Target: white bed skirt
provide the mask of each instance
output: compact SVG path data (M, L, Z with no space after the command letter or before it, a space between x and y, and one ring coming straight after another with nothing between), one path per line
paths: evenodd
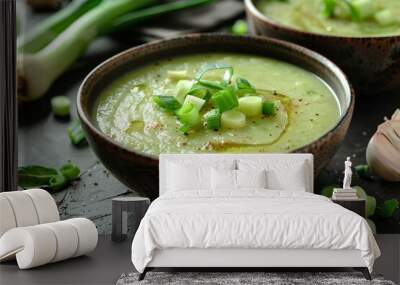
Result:
M361 255L360 250L340 250L318 249L221 249L216 249L170 248L172 249L155 250L153 259L146 267L365 267L367 266Z

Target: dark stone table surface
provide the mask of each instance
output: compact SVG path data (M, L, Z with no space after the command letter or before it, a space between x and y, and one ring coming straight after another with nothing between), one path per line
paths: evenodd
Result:
M78 88L84 77L97 65L111 56L133 46L133 44L119 41L114 38L102 38L92 44L86 54L66 73L55 82L45 98L29 105L21 106L19 110L19 165L26 165L37 164L47 166L59 167L68 160L78 165L82 171L81 179L65 190L54 194L60 209L62 218L85 216L93 220L98 227L100 233L110 233L111 227L111 198L119 196L136 196L134 189L129 189L116 180L102 165L88 146L77 148L71 145L67 137L66 130L68 123L54 118L50 113L49 98L56 95L65 95L75 102ZM360 94L356 94L356 104L354 116L347 137L335 156L323 172L317 178L315 188L317 193L325 185L340 184L343 170L343 162L347 156L352 156L353 166L365 162L365 148L370 138L385 116L390 116L396 108L400 107L400 90L389 94L379 94L368 98ZM400 198L400 183L389 183L378 180L355 180L353 185L361 185L367 192L377 198L379 204L385 199ZM400 223L390 220L382 220L376 219L379 233L400 233ZM39 20L46 15L34 15L19 4L17 11L26 19L25 29ZM72 115L76 118L76 109L74 105ZM133 36L132 43L139 39Z

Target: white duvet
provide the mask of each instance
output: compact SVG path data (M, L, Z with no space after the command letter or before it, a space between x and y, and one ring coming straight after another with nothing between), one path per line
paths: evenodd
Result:
M258 190L253 189L248 191L237 191L230 193L222 193L217 197L204 194L200 196L197 191L188 191L177 193L165 194L154 201L142 221L134 238L132 246L132 261L136 269L141 273L152 258L155 249L176 248L225 248L322 249L359 249L367 267L372 271L374 260L379 257L380 252L372 233L365 219L354 213L332 202L325 197L305 192Z

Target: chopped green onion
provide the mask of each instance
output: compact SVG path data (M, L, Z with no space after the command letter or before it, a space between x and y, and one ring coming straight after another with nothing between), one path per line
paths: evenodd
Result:
M276 107L274 102L272 101L264 101L262 105L262 113L265 115L270 115L272 116L276 114Z
M52 190L58 191L64 189L67 183L67 182L66 178L62 175L58 174L59 175L52 176L49 181L49 185L48 187Z
M183 133L185 133L189 130L197 126L201 121L200 115L198 110L197 109L193 104L189 103L184 105L176 112L177 117L182 124L182 125L180 129Z
M56 96L51 99L51 101L52 111L55 116L62 117L66 117L70 115L70 104L71 106L70 100L68 97L64 96Z
M200 111L202 107L203 107L206 102L206 100L200 98L195 96L189 95L186 96L183 106L184 105L189 104L193 104L194 108L195 106L197 110Z
M206 123L207 128L213 130L218 130L221 126L221 114L219 110L220 109L212 109L212 110L207 113L206 113L205 117Z
M376 22L383 26L391 25L396 23L396 19L391 10L387 9L375 13L374 18Z
M263 101L262 103L262 98L258 96L250 96L246 97L243 97L239 99L239 110L247 116L257 116L261 115L262 111Z
M175 85L174 95L175 99L180 103L183 104L184 101L186 96L191 89L193 85L193 82L189 80L179 80L176 86Z
M211 99L215 106L215 107L219 109L221 113L232 109L238 106L238 100L236 96L232 91L228 89L224 89L224 90L219 91L213 95L212 95Z
M323 0L322 2L323 6L322 11L323 16L330 18L332 18L333 17L335 13L335 9L337 4L337 1L335 0Z
M232 27L232 33L235 35L241 36L246 35L248 31L247 22L245 20L241 19L239 20L237 20Z
M249 81L243 78L239 77L236 80L236 92L238 96L242 96L246 94L252 94L256 93L256 91L255 89Z
M157 95L152 97L153 101L154 102L159 106L167 111L171 111L173 112L181 107L181 104L176 100L174 96L165 96Z
M352 18L354 21L358 21L370 17L374 14L376 10L376 6L374 2L374 0L346 0L346 1L349 6Z
M167 73L168 78L175 80L187 79L189 78L187 70L168 70Z
M199 84L205 87L212 89L218 90L222 90L226 88L226 85L215 81L205 80L199 80L198 83Z
M355 166L355 170L358 176L361 177L368 177L369 175L369 166L365 164L363 165L359 165Z
M70 140L72 144L77 145L85 141L85 139L86 139L81 125L79 120L74 120L70 125L67 130L67 133Z
M208 72L212 70L222 69L226 69L226 71L224 74L224 82L227 84L229 84L234 72L233 67L229 65L222 63L209 63L202 65L200 69L195 76L195 79L199 82L206 72Z
M80 172L80 168L75 165L71 163L66 163L68 164L63 165L60 169L61 174L64 176L67 181L72 181L77 179L78 177L79 179Z
M211 93L207 87L200 85L202 84L197 83L192 86L191 90L189 90L188 94L191 95L201 98L207 101L210 97Z
M236 110L232 110L222 113L221 118L221 123L222 127L227 128L237 129L245 127L246 123L246 116L242 113Z

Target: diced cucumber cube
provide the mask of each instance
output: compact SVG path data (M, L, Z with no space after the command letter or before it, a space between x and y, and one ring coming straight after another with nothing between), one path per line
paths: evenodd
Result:
M245 127L246 123L246 116L242 113L236 110L230 110L223 113L222 112L221 119L221 123L222 127L227 128L237 129Z
M203 106L206 102L207 101L203 99L195 96L189 95L187 95L184 101L184 103L183 105L189 104L191 103L199 112Z
M250 117L252 116L256 116L261 115L262 111L262 98L258 96L249 96L245 97L239 98L239 111Z

